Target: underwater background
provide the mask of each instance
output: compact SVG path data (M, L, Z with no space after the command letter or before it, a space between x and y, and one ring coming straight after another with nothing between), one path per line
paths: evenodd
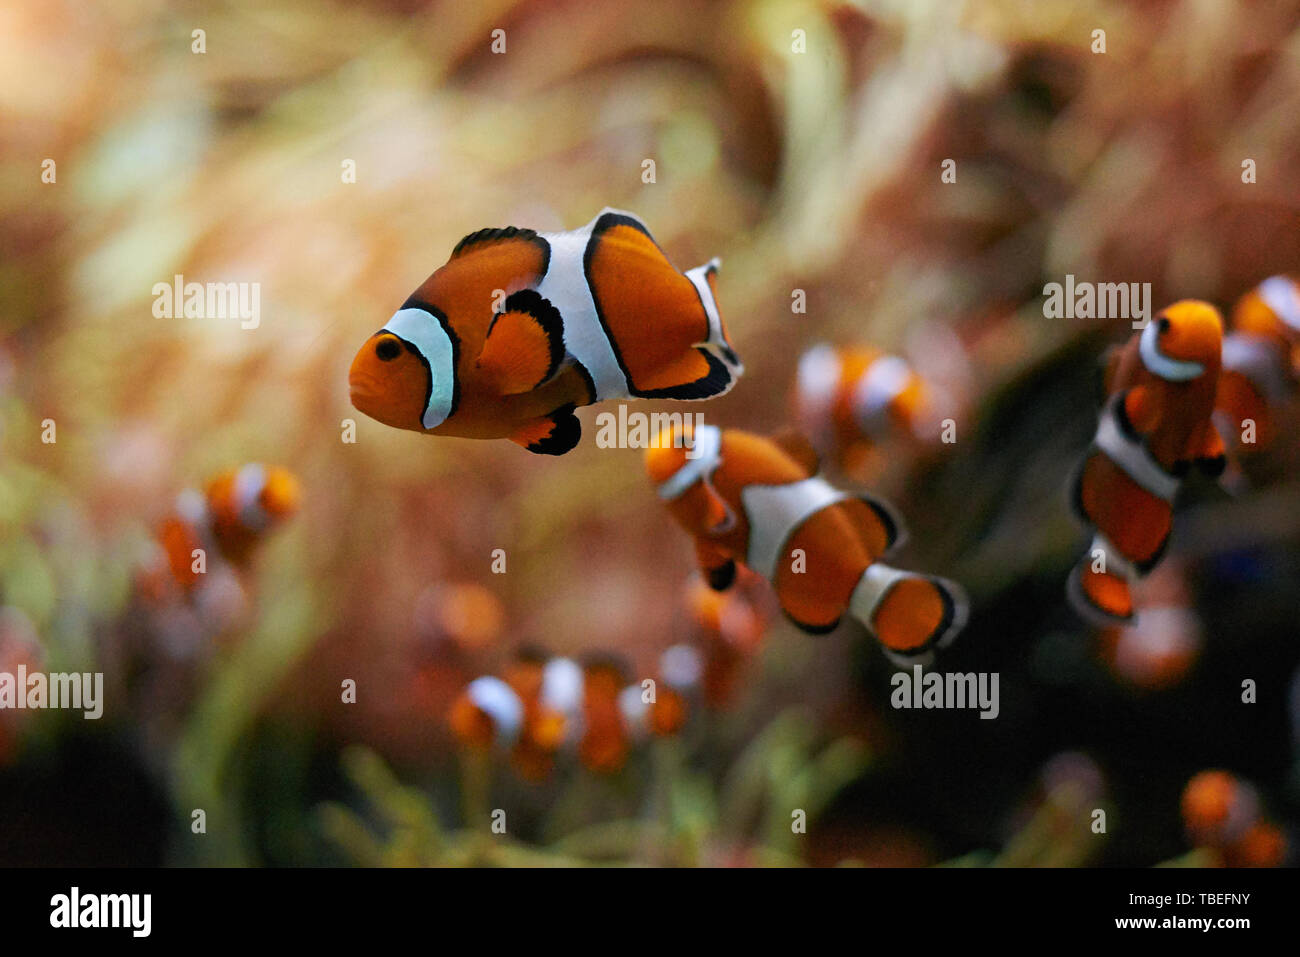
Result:
M291 865L1126 865L1234 863L1190 834L1181 804L1189 780L1216 767L1253 787L1281 842L1248 863L1293 863L1300 809L1300 488L1295 407L1242 494L1189 481L1175 521L1173 552L1196 635L1170 672L1134 669L1065 603L1064 580L1088 542L1068 511L1067 479L1096 429L1098 356L1131 334L1130 321L1045 317L1044 284L1080 280L1151 283L1153 307L1197 297L1225 309L1263 278L1300 270L1300 5L1227 2L565 2L20 2L0 12L0 664L104 674L104 714L0 712L0 864ZM448 723L453 703L474 676L500 673L523 647L571 657L616 655L631 681L655 675L664 650L705 641L685 598L695 557L645 478L641 451L596 446L593 408L579 411L585 440L562 458L533 457L509 442L424 437L379 425L348 404L347 371L354 352L468 232L487 226L575 229L607 205L637 212L679 269L721 256L718 298L746 374L728 396L703 404L637 402L636 410L702 412L709 423L767 433L789 426L796 359L816 342L860 342L962 368L969 409L941 451L885 446L867 484L908 518L907 562L964 583L974 610L942 669L1000 675L1000 714L891 708L891 666L860 628L809 638L777 614L742 654L726 701L693 700L680 732L640 742L613 774L565 756L537 780L518 774L505 754L462 748ZM159 623L139 592L138 561L177 493L245 461L286 465L302 484L299 512L264 542L240 584L247 607L219 628ZM260 321L156 316L154 284L186 280L260 283ZM807 811L806 834L791 829L791 809Z

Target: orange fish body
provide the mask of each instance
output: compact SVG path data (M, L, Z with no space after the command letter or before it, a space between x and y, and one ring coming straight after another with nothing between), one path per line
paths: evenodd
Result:
M223 562L240 571L246 569L255 550L267 533L297 511L301 491L295 475L285 468L254 463L222 472L209 482L203 494L191 489L178 496L174 510L160 524L155 538L159 554L142 570L137 581L142 595L152 601L164 601L174 586L186 596L203 583L205 574L195 569L195 550L203 550L206 563Z
M1247 453L1266 449L1275 439L1277 409L1293 399L1297 389L1300 366L1300 284L1290 277L1274 276L1262 282L1239 300L1232 313L1229 332L1223 343L1222 367L1216 404L1216 417L1225 436L1233 437L1235 450Z
M508 438L535 453L559 455L575 447L581 434L573 409L607 399L630 398L707 399L727 392L744 369L728 340L715 297L716 260L682 274L671 265L640 220L628 213L607 209L581 229L555 235L517 228L485 229L463 238L447 261L412 294L400 310L356 354L349 377L352 402L358 410L390 426L433 434L485 439Z
M1277 867L1281 865L1286 857L1287 843L1284 835L1263 812L1257 790L1251 784L1224 770L1207 770L1196 774L1186 785L1181 798L1181 810L1185 828L1194 845L1217 850L1227 866Z
M661 656L655 697L646 710L645 718L639 729L626 704L626 696L630 694L642 694L641 686L634 684L624 690L625 701L624 712L635 730L661 738L675 736L685 727L690 711L689 699L701 685L704 668L704 658L695 647L685 644L677 644L666 649Z
M633 748L650 735L666 737L678 734L688 718L688 680L697 673L693 653L687 670L680 667L682 647L677 646L664 654L663 677L656 685L654 699L648 702L640 683L627 684L622 667L611 660L594 660L583 666L567 658L550 658L524 651L502 677L484 676L471 681L453 704L448 719L453 732L464 746L478 750L498 749L509 752L512 764L523 778L538 782L549 775L559 753L573 753L581 764L597 774L615 774L624 767Z
M711 708L723 707L733 697L741 670L757 649L768 626L767 608L754 597L756 582L766 589L770 587L755 574L739 565L736 583L725 592L714 591L701 577L693 576L687 587L687 607L703 650L701 685L703 701Z
M584 671L582 711L583 719L583 733L578 746L578 756L583 765L597 773L615 773L623 767L631 746L631 739L620 701L624 680L620 670L612 664L596 663L587 665Z
M517 693L507 682L494 676L483 676L472 680L452 706L449 716L450 725L457 738L468 748L486 749L494 745L513 746L522 728L524 717L524 706Z
M1104 624L1132 619L1134 611L1129 583L1150 571L1163 554L1172 524L1173 504L1183 474L1193 465L1214 476L1223 472L1227 451L1212 422L1220 365L1222 321L1216 309L1203 302L1184 300L1167 307L1113 356L1106 378L1108 397L1094 441L1074 479L1073 503L1081 519L1096 529L1097 539L1070 579L1070 598L1081 613Z
M209 482L206 491L212 535L224 559L240 569L247 565L254 549L265 538L265 533L296 512L300 497L299 483L288 469L251 464L224 472Z
M866 464L876 446L893 439L919 446L935 443L941 438L937 391L902 358L868 346L833 347L825 344L813 347L800 358L794 391L795 422L820 453L834 457L840 467L851 474L868 471Z
M497 747L509 751L513 765L523 778L533 781L544 779L552 769L556 755L574 734L580 702L582 676L580 668L569 659L555 658L548 661L538 655L524 652L507 670L503 678L484 676L471 682L453 704L449 722L455 735L466 746L479 749Z
M925 661L934 648L950 643L965 622L967 605L961 589L949 581L894 569L879 560L903 537L902 524L882 501L840 492L817 476L817 457L809 444L798 435L775 440L744 432L701 425L688 435L676 430L646 452L646 470L675 519L695 539L698 563L712 586L720 590L730 587L738 565L744 565L772 582L782 611L810 634L832 631L847 613L874 633L895 662Z
M581 690L581 671L576 663L566 658L542 659L539 655L523 660L507 677L525 703L523 731L513 753L513 759L522 776L530 780L540 780L549 774L557 754L576 733Z
M1176 558L1165 560L1134 589L1144 606L1140 618L1129 625L1115 625L1102 629L1099 636L1102 657L1117 679L1138 688L1150 691L1162 690L1177 684L1187 675L1199 656L1203 645L1203 628L1193 606L1193 597L1187 582L1184 564Z

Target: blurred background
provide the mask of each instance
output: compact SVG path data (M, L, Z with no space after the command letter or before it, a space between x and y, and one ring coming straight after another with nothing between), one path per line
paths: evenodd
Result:
M1096 428L1098 356L1130 334L1128 320L1045 319L1043 284L1079 279L1152 283L1154 307L1195 296L1225 309L1266 276L1300 270L1300 6L1227 2L702 2L329 2L83 3L17 0L0 13L0 666L105 673L105 714L0 711L0 864L221 864L1125 865L1289 862L1298 813L1300 494L1294 408L1242 494L1189 482L1175 528L1160 636L1100 633L1064 603L1064 580L1089 539L1067 512L1066 479ZM703 406L641 403L639 410L703 411L711 423L772 433L789 424L797 356L818 342L874 344L949 382L958 441L934 450L885 441L864 480L906 515L913 537L900 562L964 582L975 612L942 668L1000 673L1000 716L890 708L890 664L853 625L819 639L794 631L755 585L746 628L729 627L690 587L694 551L652 494L638 451L596 448L593 408L582 411L584 443L560 459L528 455L512 443L430 438L387 428L353 411L345 387L351 356L467 233L486 226L575 229L607 205L636 211L679 269L721 256L718 298L747 373L730 395ZM448 723L454 701L475 675L504 673L524 647L581 660L613 655L630 683L659 675L664 650L695 647L711 683L683 682L688 714L680 730L634 742L612 773L562 753L543 775L523 775L503 750L465 748ZM139 569L177 494L247 461L280 464L298 476L301 506L232 577L236 601L159 607ZM1198 773L1220 767L1270 830L1231 853L1197 830L1185 791ZM155 316L153 285L185 281L260 283L261 321ZM490 810L506 809L506 835L490 832ZM791 831L794 808L807 811L807 833Z

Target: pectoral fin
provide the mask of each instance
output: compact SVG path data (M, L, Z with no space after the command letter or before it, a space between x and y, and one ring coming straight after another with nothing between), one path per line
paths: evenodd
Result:
M493 317L477 366L492 387L502 395L522 394L536 388L554 375L565 355L562 318L553 305L534 290L529 289L514 293L505 300L504 311Z

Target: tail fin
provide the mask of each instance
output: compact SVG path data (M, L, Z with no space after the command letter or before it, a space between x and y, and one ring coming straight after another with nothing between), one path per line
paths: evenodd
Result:
M743 374L744 366L731 344L717 304L714 280L720 266L720 260L716 256L707 263L689 270L685 274L695 287L708 320L708 336L704 345L721 360L734 380Z
M1134 615L1133 602L1126 569L1118 568L1113 570L1097 571L1093 569L1093 561L1090 554L1084 556L1069 576L1067 590L1069 599L1078 614L1088 622L1103 627L1132 622Z
M934 650L949 645L965 625L969 614L969 602L962 587L946 579L900 570L876 561L864 572L850 599L850 613L870 630L881 643L886 655L896 666L905 667L914 664L928 664L932 659Z

